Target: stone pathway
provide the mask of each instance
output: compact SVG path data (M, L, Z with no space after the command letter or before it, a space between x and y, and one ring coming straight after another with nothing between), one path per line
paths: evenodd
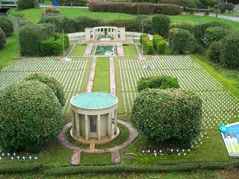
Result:
M138 54L138 56L142 56L141 52L140 51L137 43L134 43L136 49Z
M219 13L218 18L220 18L232 21L237 22L239 22L239 17L226 16L222 15L221 16ZM204 16L204 14L200 13L195 13L195 15L200 16ZM211 14L208 16L212 17L216 17L216 15L215 14Z
M116 86L115 73L114 62L114 58L112 57L110 57L110 93L116 96Z
M95 72L96 62L96 57L93 57L92 64L91 66L89 78L86 89L86 93L87 91L88 93L92 91L93 84Z
M92 51L92 49L94 45L94 43L89 43L89 45L88 43L85 51L84 56L90 56Z
M76 146L68 141L65 134L67 130L67 129L71 128L72 124L71 122L65 125L63 129L58 136L58 141L63 145L68 148L73 150L73 154L71 160L71 165L79 165L80 163L80 158L81 152L92 153L111 153L111 159L112 163L120 163L121 161L120 154L120 150L128 146L138 137L138 133L136 129L130 124L124 121L118 119L118 123L122 124L123 125L128 128L130 135L129 133L129 138L123 143L114 147L110 148L100 149L95 149L81 148L77 146Z
M118 56L124 56L124 52L123 45L121 44L117 44L117 48Z

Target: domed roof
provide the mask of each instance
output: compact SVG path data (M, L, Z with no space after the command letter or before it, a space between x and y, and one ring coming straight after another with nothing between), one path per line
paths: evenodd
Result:
M91 93L83 93L72 97L70 101L72 105L79 108L90 109L100 109L107 108L113 106L118 103L118 98L115 96L108 93L98 92L93 92Z

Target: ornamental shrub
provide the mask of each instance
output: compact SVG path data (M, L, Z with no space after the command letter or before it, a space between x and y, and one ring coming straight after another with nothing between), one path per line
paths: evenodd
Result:
M42 41L53 35L54 31L54 26L50 24L30 24L32 25L27 25L21 28L19 32L20 54L21 53L22 56L41 56L40 44L41 42Z
M84 32L85 30L85 28L95 27L100 26L101 22L101 20L99 19L88 17L84 16L81 16L74 18L75 26L77 32Z
M20 10L32 8L34 8L34 4L35 0L18 0L17 4L17 8Z
M209 44L213 42L214 41L218 41L223 38L229 34L233 32L234 31L230 28L222 27L210 27L205 30L205 35L203 41L206 46L211 45Z
M154 89L150 89L140 92L140 93L135 100L132 109L132 113L131 120L133 124L137 129L141 135L147 139L150 144L157 145L166 144L174 145L182 147L189 147L191 142L197 137L200 132L201 125L202 109L202 100L198 96L191 92L182 91L178 89L174 90L170 89L166 90Z
M208 56L209 60L214 61L212 62L219 63L220 61L220 55L222 47L222 45L221 41L214 41L216 42L212 42L209 47L208 54Z
M167 15L178 15L182 13L183 12L183 8L180 6L172 4L159 4L155 5L155 13Z
M142 28L143 29L144 33L151 34L152 32L151 25L152 27L152 18L148 16L144 15L137 15L133 20L132 25L131 23L132 29L130 29L130 31L135 32L142 32Z
M75 24L74 20L65 16L63 16L59 14L48 14L44 16L43 16L39 22L37 23L49 23L55 26L55 31L59 33L63 33L62 32L63 29L65 34L66 33L76 32L75 25Z
M59 56L63 49L63 36L57 33L53 35L55 36L50 37L47 39L42 41L40 44L41 55L44 56ZM64 35L64 49L68 48L69 46L69 39L68 35Z
M192 33L194 32L195 24L194 23L184 22L176 22L171 24L170 25L170 29L175 28L183 29L187 30Z
M163 54L165 52L166 46L166 42L163 38L163 37L160 36L156 34L156 35L153 36L153 45L155 50L156 48L156 50L159 54Z
M171 29L169 33L169 46L173 54L191 54L195 51L196 47L196 41L194 36L193 35L193 34L186 30L182 29L174 28L175 29Z
M146 53L148 55L152 55L154 51L153 44L148 35L144 34L140 36L140 42L143 46L143 50L145 54Z
M155 77L141 78L137 83L137 89L139 92L145 89L152 88L166 89L169 88L179 88L179 84L176 78L175 78L168 76L153 76Z
M39 152L43 143L47 140L55 138L60 131L62 127L62 115L61 106L57 98L51 89L46 85L40 82L36 81L23 81L23 82L16 84L10 86L1 91L0 96L0 146L5 150L11 152L25 151L30 152Z
M87 4L87 0L70 0L72 1L66 0L59 0L57 1L60 6L72 6L70 5L75 6L86 6Z
M10 19L4 16L0 16L0 27L4 32L6 37L7 37L11 36L14 31L13 23L9 20Z
M194 33L193 33L198 43L199 42L200 44L204 44L203 40L204 38L206 29L210 27L218 27L229 28L231 27L226 24L219 22L210 22L208 23L196 25L194 29Z
M60 9L56 7L48 7L44 9L42 13L43 16L49 14L53 14L51 13L56 14L60 14Z
M6 37L2 29L0 27L0 50L3 48L6 42Z
M42 73L34 73L36 74L32 74L24 79L25 80L33 80L38 81L45 84L52 89L52 90L58 99L61 104L62 108L63 107L65 103L63 87L61 83L59 82L54 78L46 74Z
M170 20L167 16L163 15L159 14L161 15L157 15L152 18L152 30L153 34L159 34L161 36L166 37L168 33L169 30Z
M233 11L233 10L235 6L233 3L221 3L214 6L215 9L219 9L220 13L225 13L223 12L229 11L229 12Z
M224 66L225 66L231 69L235 69L239 68L239 34L237 33L234 33L230 34L221 40L222 45L223 43L221 50L220 60Z
M160 4L170 4L177 5L181 6L185 8L185 7L192 8L197 8L196 1L194 0L160 0Z

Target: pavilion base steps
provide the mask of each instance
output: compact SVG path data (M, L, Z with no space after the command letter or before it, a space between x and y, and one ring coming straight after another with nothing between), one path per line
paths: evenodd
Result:
M93 142L91 143L90 144L90 149L95 149L95 143Z

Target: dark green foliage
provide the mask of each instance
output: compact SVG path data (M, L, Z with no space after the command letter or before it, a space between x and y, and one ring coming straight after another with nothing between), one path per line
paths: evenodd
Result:
M161 15L157 15L153 17L152 18L152 30L153 34L159 34L161 36L166 37L168 33L169 29L170 21L169 17L159 14Z
M160 0L160 4L172 4L181 6L191 8L197 8L196 1L194 0Z
M87 0L70 0L72 1L66 0L58 0L57 3L58 1L58 5L65 6L72 6L70 5L77 6L86 6L87 4Z
M209 47L208 54L209 61L210 60L214 62L219 63L220 61L220 54L222 47L222 43L219 41L214 41L216 42L212 42Z
M182 13L183 12L183 8L181 6L170 4L158 4L156 5L155 6L155 13L157 13L167 15L178 15Z
M173 54L191 54L195 51L196 47L196 41L194 36L193 35L193 34L186 30L182 29L174 28L175 29L171 29L169 33L169 45L171 50Z
M6 42L6 37L3 30L0 28L0 50L3 48Z
M0 16L0 27L4 32L6 37L7 37L11 36L14 31L13 23L6 17L4 16Z
M151 34L152 32L151 25L152 27L152 18L148 16L144 15L140 15L136 16L133 20L132 25L132 29L131 27L130 31L137 32L142 32L143 29L144 33L146 33Z
M154 76L156 77L142 78L137 82L137 88L138 92L139 92L146 89L151 88L165 89L170 88L179 88L179 85L177 79L169 76Z
M61 33L63 29L65 33L67 33L76 32L75 25L75 24L74 20L65 16L63 16L59 14L49 14L44 16L43 16L39 22L37 23L49 23L55 26L55 31L59 33Z
M5 150L12 152L22 151L35 152L39 152L44 141L55 138L61 129L62 127L62 114L61 107L60 103L55 95L51 89L46 85L40 82L36 81L23 81L22 83L16 84L4 89L0 94L0 146Z
M176 23L172 23L170 26L170 29L175 28L183 29L187 30L192 33L194 32L195 25L190 23L184 22L174 22Z
M237 33L233 33L229 35L222 39L221 43L223 44L221 49L221 53L220 60L222 63L222 64L231 69L235 69L239 68L239 34Z
M32 8L34 7L34 4L35 0L18 0L17 4L17 8L20 10Z
M63 36L59 34L48 38L48 39L42 41L40 45L41 55L44 56L59 56L63 49ZM68 35L64 35L64 49L68 48L69 46L69 39Z
M210 23L200 24L195 26L194 31L194 35L196 39L200 44L204 44L203 41L205 34L206 29L210 27L218 27L231 28L228 25L220 22L208 22Z
M150 40L148 35L144 34L140 36L140 42L143 46L143 50L145 54L146 53L148 55L152 55L154 51L153 44L151 40Z
M0 167L0 173L3 174L7 174L22 173L36 171L38 171L42 169L42 164L38 163L20 163L22 164L16 163L8 163L6 164L1 164Z
M225 13L223 12L229 11L229 12L233 11L233 10L235 6L233 3L222 3L215 5L214 9L215 7L215 9L219 9L220 13Z
M33 80L38 81L45 84L52 89L52 90L58 99L61 104L62 108L63 107L65 103L63 87L61 83L59 82L54 78L46 74L42 73L37 73L33 74L25 78L25 80L30 81L28 80Z
M91 11L100 12L115 12L133 14L153 14L155 10L155 4L151 3L142 2L142 3L121 2L98 2L96 3L91 3L89 7L89 8Z
M221 27L208 27L205 31L205 35L203 41L206 46L210 45L213 41L218 41L220 40L229 34L232 33L233 30L231 28Z
M174 90L170 90L148 89L140 92L139 96L135 99L132 109L132 113L131 120L134 125L142 136L143 136L151 143L155 145L160 145L164 144L177 146L184 147L189 147L192 140L196 138L200 132L201 125L202 109L202 100L196 95L194 93L182 91L178 89Z
M159 54L163 54L165 52L166 46L166 42L163 38L163 37L160 36L156 34L156 35L153 36L153 45L155 50L156 48L156 50Z
M41 56L40 45L41 41L42 41L53 35L54 31L54 26L50 24L30 24L32 25L27 25L20 29L19 34L20 52L22 56Z
M56 7L52 6L54 7L48 7L44 9L42 13L43 15L52 14L60 14L60 9Z
M99 19L88 17L84 16L81 16L74 18L75 26L77 32L84 32L85 30L85 28L95 27L100 25L101 24L101 20Z

